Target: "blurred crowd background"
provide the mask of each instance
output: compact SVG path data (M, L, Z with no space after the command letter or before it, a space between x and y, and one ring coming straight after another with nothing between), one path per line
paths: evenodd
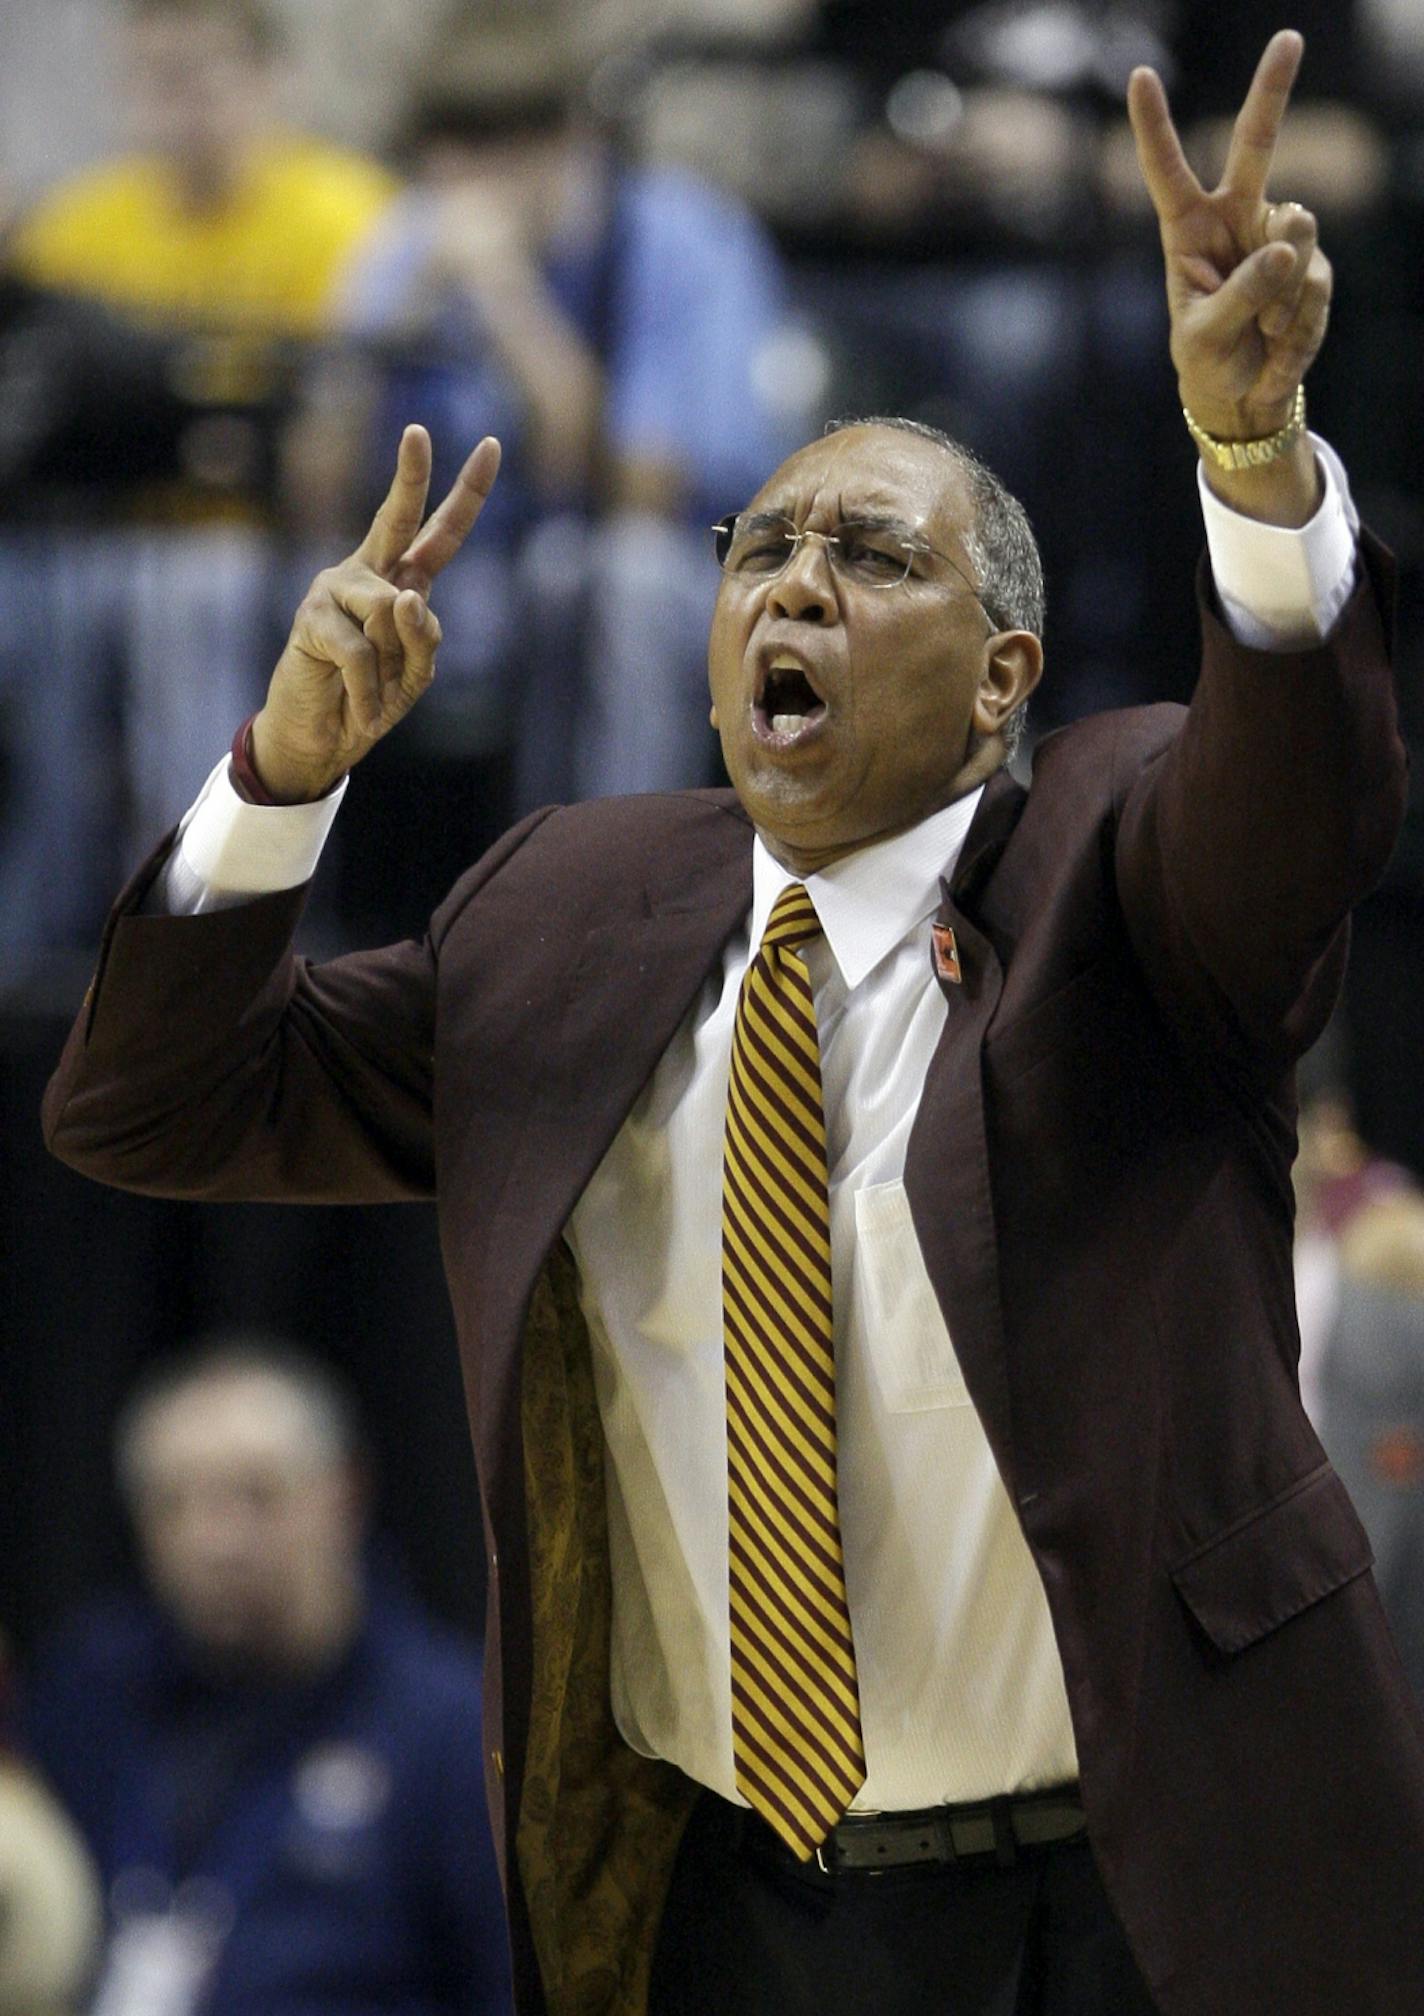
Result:
M235 1324L283 1333L344 1368L363 1403L383 1576L449 1625L477 1634L483 1596L477 1503L432 1224L424 1211L204 1211L103 1194L47 1162L37 1136L39 1093L89 973L106 902L187 803L255 706L305 581L352 545L384 488L404 422L430 426L439 487L483 432L502 437L505 471L476 537L436 591L446 638L436 688L355 779L303 926L313 955L417 931L452 879L518 812L551 799L719 781L703 686L703 636L716 582L709 523L741 505L783 453L839 415L895 411L948 427L1022 495L1043 545L1049 589L1048 668L1028 742L1094 709L1190 694L1196 666L1194 457L1173 396L1157 243L1121 106L1135 63L1161 70L1195 165L1210 175L1258 53L1274 27L1301 27L1308 53L1271 191L1315 208L1338 279L1332 329L1309 386L1311 423L1342 450L1362 512L1400 559L1400 693L1417 760L1411 821L1386 882L1361 913L1343 1010L1308 1072L1301 1182L1302 1324L1309 1403L1370 1524L1414 1679L1424 1687L1424 1058L1424 796L1424 13L1413 0L1031 0L7 0L0 23L0 1231L7 1258L0 1437L0 1619L24 1672L81 1598L142 1568L111 1461L115 1419L136 1378L182 1340Z

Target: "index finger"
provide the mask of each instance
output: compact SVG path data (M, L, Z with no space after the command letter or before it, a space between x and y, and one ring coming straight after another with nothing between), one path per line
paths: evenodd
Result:
M1134 69L1128 84L1127 105L1141 170L1160 222L1166 225L1194 205L1203 195L1201 184L1186 160L1159 75L1149 67Z
M414 587L425 593L432 581L459 551L474 526L493 487L501 459L500 443L488 435L471 452L451 489L401 555L395 578L402 587Z
M432 456L430 438L424 427L410 425L402 432L392 484L354 557L387 579L419 530L428 492Z
M1295 30L1282 30L1272 37L1262 55L1235 124L1220 187L1252 202L1263 199L1278 136L1303 52L1304 40Z

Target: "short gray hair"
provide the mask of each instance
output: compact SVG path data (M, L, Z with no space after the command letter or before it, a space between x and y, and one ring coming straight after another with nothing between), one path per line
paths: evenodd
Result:
M944 431L928 423L901 416L873 415L838 418L826 424L827 435L855 427L886 427L928 440L947 451L961 468L969 491L974 521L963 537L966 550L978 577L978 597L995 631L1022 630L1042 639L1046 616L1046 596L1041 556L1028 515L1022 503L973 451ZM1024 701L1005 722L1001 730L1009 761L1017 753L1025 727L1028 704Z
M281 1336L258 1329L233 1328L208 1333L180 1352L160 1358L143 1371L120 1412L114 1438L115 1471L122 1497L132 1507L143 1486L141 1447L143 1433L154 1413L178 1394L203 1385L250 1377L276 1381L295 1395L307 1416L315 1453L321 1462L336 1465L363 1460L365 1447L356 1405L339 1375L313 1353Z

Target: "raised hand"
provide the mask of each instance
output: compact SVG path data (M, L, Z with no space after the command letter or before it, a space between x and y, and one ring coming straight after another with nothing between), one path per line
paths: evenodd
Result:
M252 752L258 776L276 799L293 802L319 798L408 713L432 681L441 628L427 600L434 580L458 553L478 519L499 470L499 444L488 436L471 453L448 495L427 520L424 516L431 469L431 444L425 429L413 425L403 432L391 487L360 546L347 559L317 576L298 610L290 635L272 676L265 705L252 724Z
M1208 433L1240 441L1270 435L1288 423L1296 391L1323 340L1333 282L1329 263L1318 248L1316 219L1297 203L1267 203L1266 189L1277 138L1303 51L1302 37L1286 29L1269 41L1237 118L1224 172L1215 190L1205 190L1185 159L1160 79L1150 68L1134 71L1128 87L1128 107L1140 164L1160 224L1171 325L1171 350L1183 403Z

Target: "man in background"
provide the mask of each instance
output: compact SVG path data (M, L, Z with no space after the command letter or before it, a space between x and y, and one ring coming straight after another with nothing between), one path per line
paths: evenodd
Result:
M118 82L126 103L131 149L60 184L17 221L7 251L12 278L47 300L105 312L149 359L136 381L119 346L114 370L93 366L111 409L90 430L82 482L61 498L30 492L4 535L26 661L0 667L15 702L15 772L0 887L5 939L18 946L62 942L89 927L83 882L57 869L58 843L50 821L59 777L85 829L88 859L101 858L126 815L146 828L164 795L151 752L192 750L195 783L211 733L255 692L262 658L274 472L298 347L324 334L345 265L393 194L395 183L374 161L279 127L276 106L283 39L260 0L126 0ZM113 792L108 748L113 716L122 722L123 791ZM194 639L201 638L202 670L193 675Z
M68 2016L89 1978L97 1940L99 1905L93 1869L72 1824L13 1743L13 1715L7 1647L0 1635L0 2016Z
M116 1436L119 1482L133 1519L150 1594L93 1608L53 1645L35 1673L28 1707L32 1749L85 1835L107 1889L111 1923L97 2007L107 2016L151 2016L201 2007L211 2016L279 2016L286 2011L461 2016L507 2009L506 1964L498 1891L481 1792L480 1679L475 1659L367 1573L363 1558L366 1498L355 1418L327 1370L288 1346L242 1336L215 1339L151 1374L130 1402Z
M705 566L706 529L730 495L747 494L794 441L797 415L776 404L766 377L788 313L783 275L771 240L741 199L683 169L627 158L589 118L581 42L566 8L505 3L453 11L413 97L405 135L411 182L352 264L342 322L386 367L368 466L385 471L404 422L422 420L437 443L499 435L505 471L479 549L464 554L447 587L457 654L446 653L446 692L494 674L514 749L514 806L520 812L550 801L698 785L709 771L702 641L713 597ZM430 714L448 747L451 725L440 700ZM357 517L368 517L383 478Z

